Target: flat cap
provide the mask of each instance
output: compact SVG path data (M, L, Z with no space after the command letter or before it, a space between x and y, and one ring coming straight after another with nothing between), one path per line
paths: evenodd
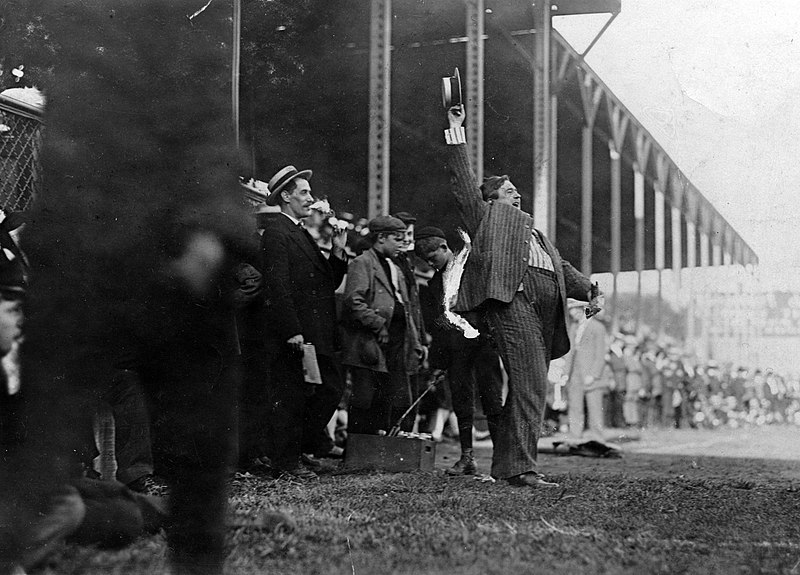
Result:
M402 221L407 225L416 223L417 218L408 212L402 211L393 214L394 217Z
M369 228L370 232L376 233L395 232L405 232L407 226L400 219L390 216L378 216L369 222L367 227Z
M436 227L432 226L427 226L420 229L415 232L415 238L417 241L428 238L432 237L446 239L444 232L440 229Z

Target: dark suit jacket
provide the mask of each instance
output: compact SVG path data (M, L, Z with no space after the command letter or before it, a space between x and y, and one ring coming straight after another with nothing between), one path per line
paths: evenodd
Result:
M452 191L455 197L465 226L472 239L472 250L466 263L455 312L464 312L474 310L488 300L496 300L507 304L513 299L527 270L533 220L530 215L512 206L501 203L488 203L484 201L470 164L465 145L448 145L449 163L452 174ZM562 357L569 349L569 340L566 328L566 297L586 302L591 282L568 262L561 259L558 251L546 237L540 233L546 250L552 259L557 278L564 314L560 316L553 340L552 358Z
M333 256L327 260L308 234L282 213L270 214L261 241L266 330L267 344L278 349L290 338L301 333L306 342L314 344L318 355L332 356L338 349L335 292L347 271L347 263Z

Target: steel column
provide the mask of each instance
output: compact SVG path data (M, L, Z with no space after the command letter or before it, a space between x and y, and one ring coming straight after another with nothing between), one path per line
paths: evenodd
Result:
M645 265L645 230L644 226L645 220L645 175L649 161L651 142L642 128L635 129L634 147L636 159L632 166L634 173L634 206L635 228L635 266L637 273L637 291L636 324L638 330L641 320L642 273ZM659 271L659 299L660 295L661 278ZM660 307L658 316L660 317Z
M535 33L534 38L534 110L533 141L534 187L533 214L535 227L541 230L547 235L551 234L554 223L550 221L550 147L550 58L552 24L551 17L551 0L536 0L533 7Z
M485 17L484 0L466 0L466 28L468 40L466 46L466 104L468 121L466 126L467 134L467 143L472 165L479 183L483 181L484 149L484 32Z
M618 292L618 278L621 268L621 202L620 169L620 155L614 146L613 142L608 141L609 153L611 160L610 218L611 228L611 250L610 265L613 278L613 289L611 301L613 330L617 332L619 323Z
M607 99L608 112L611 131L611 138L608 143L610 160L611 208L611 271L614 276L613 285L614 292L612 296L612 320L615 330L618 325L618 275L620 271L621 231L621 152L627 130L629 118L616 103Z
M680 276L682 265L682 245L681 222L681 208L673 204L671 211L671 225L672 247L672 263L673 273L680 288Z
M713 218L712 239L712 265L717 267L722 265L721 247L722 239L722 228L724 223L720 215L715 213Z
M584 125L582 129L582 168L581 235L581 271L588 276L592 271L593 223L592 219L593 191L593 130L602 94L602 88L594 81L592 76L579 67L579 84L584 115Z
M557 176L558 156L557 152L558 134L558 96L566 77L571 56L569 52L561 45L561 54L559 54L559 44L554 41L551 53L552 57L551 68L552 72L550 106L551 113L550 130L550 148L551 164L549 186L549 220L551 224L550 240L555 244L557 240Z
M683 179L677 170L673 172L673 177L669 179L671 186L671 226L672 248L672 267L677 289L681 289L681 270L683 266L682 255L682 231L681 227L682 219L682 211L684 200L685 187Z
M389 213L390 120L391 56L391 0L371 0L370 52L369 134L368 145L368 203L367 210L369 219Z
M688 341L692 351L695 349L695 324L696 320L695 297L696 250L696 227L693 219L687 219L687 229L686 233L687 249L687 272L688 296L687 327L686 340Z

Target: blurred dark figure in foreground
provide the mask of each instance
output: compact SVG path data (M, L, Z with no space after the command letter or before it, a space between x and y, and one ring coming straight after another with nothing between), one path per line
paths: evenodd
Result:
M26 389L24 409L29 435L14 462L0 470L4 496L26 502L16 506L11 524L21 532L48 504L49 496L67 482L75 465L74 450L88 410L73 390L79 386L102 396L113 379L115 360L129 354L136 359L143 386L170 425L166 436L172 455L167 479L171 482L170 513L167 536L173 573L221 573L224 560L225 481L235 432L233 415L236 349L231 311L220 295L219 281L229 257L244 249L248 224L236 183L236 164L230 118L230 2L211 3L199 13L196 1L91 2L34 0L25 7L45 17L41 20L58 49L51 82L44 87L48 100L43 164L46 187L33 212L25 249L33 266L22 368Z

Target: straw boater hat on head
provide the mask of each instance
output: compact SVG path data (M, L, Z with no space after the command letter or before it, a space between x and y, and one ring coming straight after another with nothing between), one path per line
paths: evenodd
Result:
M269 181L268 186L270 193L266 203L269 205L278 205L280 194L290 182L298 178L310 180L313 172L309 170L298 171L294 166L289 165L277 172Z

